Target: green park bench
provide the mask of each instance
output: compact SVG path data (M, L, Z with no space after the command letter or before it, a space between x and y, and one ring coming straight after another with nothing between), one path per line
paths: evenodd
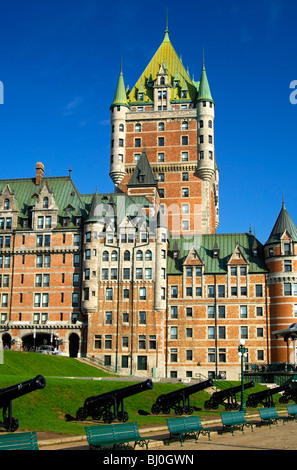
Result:
M246 421L246 419L243 411L233 411L235 412L231 412L221 413L221 418L223 426L223 428L222 432L227 431L231 431L233 436L234 434L234 430L236 429L240 429L244 434L244 427L250 427L253 432L253 423L251 422Z
M287 419L293 419L297 420L297 404L293 404L291 405L287 405L288 416Z
M267 408L259 409L259 413L260 415L261 421L260 425L264 424L265 425L269 425L271 428L271 424L278 424L278 421L283 421L283 425L285 421L284 417L279 416L277 412L275 407L269 407Z
M26 432L20 433L0 434L0 450L39 450L37 439L37 436L35 432Z
M169 445L171 441L175 439L179 439L182 447L183 443L187 437L195 437L195 442L197 442L200 434L207 435L207 433L210 441L210 429L204 428L202 424L199 416L192 416L190 417L182 417L167 419L167 424L170 435L169 437L168 444Z
M113 448L128 448L130 443L134 442L133 446L134 450L137 444L142 447L146 446L146 449L148 449L149 438L143 438L139 435L138 424L134 422L132 423L128 423L93 426L85 427L86 431L87 440L91 450L102 450L109 446L113 446Z

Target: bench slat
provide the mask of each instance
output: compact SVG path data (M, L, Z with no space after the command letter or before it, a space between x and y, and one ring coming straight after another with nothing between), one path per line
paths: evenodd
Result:
M124 424L112 425L114 424L109 425L93 426L85 427L86 431L87 439L91 449L99 449L106 448L106 446L120 447L122 446L127 447L129 443L134 441L134 449L137 444L142 447L146 446L148 449L148 444L150 439L146 438L142 438L139 433L138 427L138 423L122 423Z
M0 433L0 450L39 450L36 432L28 432L26 433L7 434L1 435Z
M189 417L183 417L167 419L168 428L170 435L169 434L168 446L173 438L179 438L182 447L184 441L186 437L195 437L195 442L197 442L200 434L204 435L208 434L209 439L210 441L210 429L204 428L202 424L199 416L193 416Z

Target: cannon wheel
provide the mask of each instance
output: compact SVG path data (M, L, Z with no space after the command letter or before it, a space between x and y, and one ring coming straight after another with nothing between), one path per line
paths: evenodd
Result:
M189 415L193 414L194 410L195 409L191 406L187 407L185 411L187 415L188 414Z
M183 414L183 410L182 406L176 406L175 409L175 414L177 415L181 415Z
M155 403L155 404L152 405L151 412L154 414L159 414L160 412L161 411L159 406Z
M125 411L120 413L119 413L117 418L119 419L117 420L124 422L128 421L129 417L128 413Z
M282 395L279 399L279 403L283 404L287 404L289 400L287 397L283 396Z
M103 415L103 421L106 423L111 423L113 420L113 415L110 411L106 411Z
M205 409L207 410L211 409L210 400L206 400L208 401L205 401L204 406Z
M169 414L170 412L170 406L166 405L162 406L162 412L165 414Z
M17 419L13 417L11 419L11 423L9 420L5 420L4 422L4 426L7 431L10 432L14 432L18 429L19 425L19 423Z
M81 421L86 419L87 417L87 413L84 407L82 407L78 409L76 413L76 418Z

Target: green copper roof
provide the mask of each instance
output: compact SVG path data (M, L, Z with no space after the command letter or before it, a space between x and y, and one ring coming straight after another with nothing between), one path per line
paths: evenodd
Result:
M58 222L57 227L59 228L63 226L62 221L66 214L70 217L70 221L68 227L73 227L76 225L75 220L76 217L86 217L85 205L78 192L78 191L70 177L44 177L40 185L35 185L35 178L30 178L18 179L0 180L0 191L2 192L8 184L16 199L16 203L19 210L19 228L22 228L22 218L29 218L31 208L35 206L39 194L45 184L48 186L49 190L53 193L55 202L58 208Z
M123 75L122 70L122 66L121 64L121 68L115 93L113 101L111 106L121 105L128 106L128 103L125 88Z
M275 242L280 240L281 237L287 229L288 232L292 237L294 241L297 241L297 230L296 226L287 211L284 202L283 202L281 210L266 244Z
M192 248L195 248L205 267L205 272L208 274L216 273L217 274L225 274L227 271L227 265L238 244L239 249L248 263L250 273L264 273L268 272L265 264L262 244L251 234L243 233L237 233L233 234L223 234L201 235L195 235L192 239L188 236L184 237L174 238L170 240L170 251L174 249L179 251L179 257L175 260L169 251L167 266L169 274L181 274L183 271L183 264ZM212 257L212 253L214 247L219 250L219 258ZM255 241L257 246L257 255L252 254L255 246Z
M144 97L144 101L153 101L153 90L148 85L150 79L155 80L162 64L166 67L166 71L169 76L169 84L173 86L174 77L178 76L180 81L180 87L182 86L185 80L189 93L189 99L194 100L197 95L197 89L195 85L192 81L187 70L178 56L169 38L169 33L167 27L166 29L164 39L160 46L131 91L128 98L129 102L136 102L138 99L138 91L143 84L145 90ZM181 99L181 97L177 95L176 88L171 88L171 99Z
M203 64L200 81L199 91L199 95L198 100L206 100L214 102L213 101L212 96L211 94L209 85L205 68L204 60L203 59Z

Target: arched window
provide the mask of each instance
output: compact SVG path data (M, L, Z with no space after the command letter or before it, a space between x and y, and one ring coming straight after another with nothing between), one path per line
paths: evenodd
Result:
M188 128L188 122L187 121L183 121L182 124L182 128L183 130L187 130Z
M48 197L44 197L43 202L43 208L48 208Z
M130 261L130 251L126 250L124 253L124 261Z
M117 251L113 250L115 251L112 251L111 256L111 261L117 261L118 258L116 257L118 256Z
M152 260L152 252L149 250L147 250L145 254L145 260Z
M102 255L102 260L105 261L109 261L109 255L108 251L104 251Z
M208 122L208 127L211 128L212 128L212 122L210 119Z
M138 261L142 261L143 259L143 254L141 250L138 250L136 254L136 260Z
M164 122L160 122L158 125L158 130L160 131L164 131L165 125L164 127Z
M123 133L124 129L124 124L119 124L119 131L122 131Z
M141 130L142 128L140 123L136 123L135 126L135 132L141 132Z

